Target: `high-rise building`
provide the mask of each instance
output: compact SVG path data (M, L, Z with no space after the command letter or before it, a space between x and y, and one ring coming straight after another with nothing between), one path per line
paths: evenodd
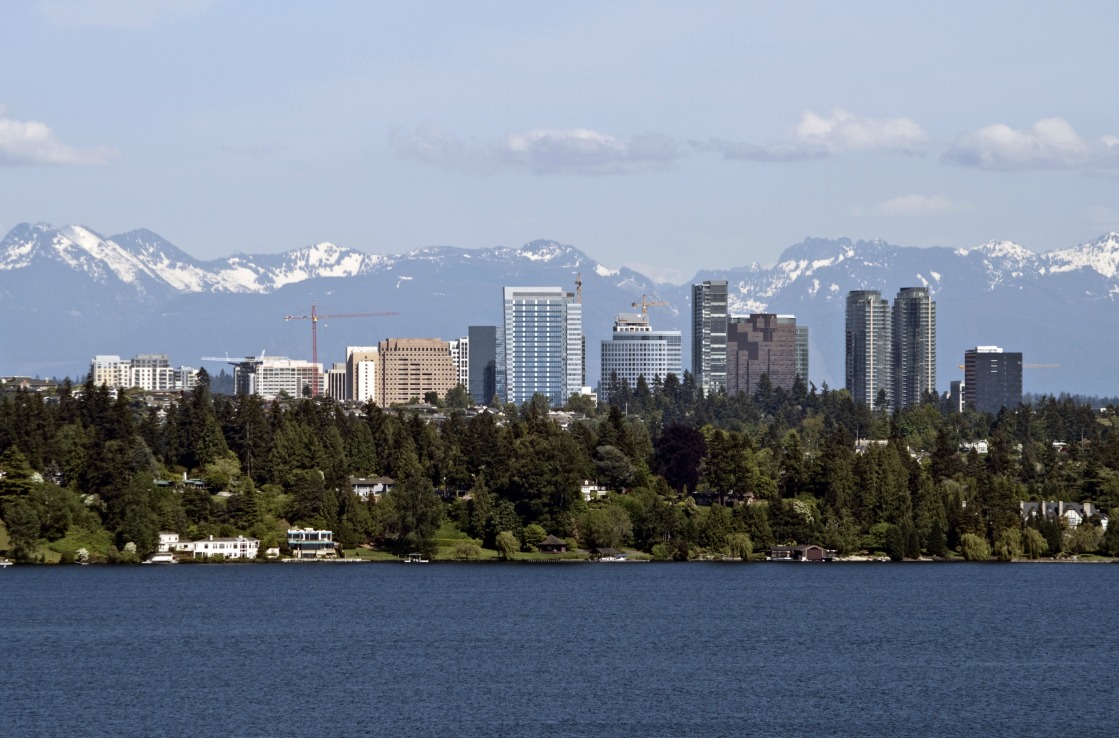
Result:
M855 402L877 407L879 396L883 394L888 407L893 408L893 338L890 306L877 290L856 290L848 293L846 301L845 376L847 388Z
M441 397L457 384L457 375L448 342L432 338L390 338L379 342L377 351L379 368L378 403L385 408L394 404L405 404L415 399L421 401L428 392L435 392Z
M927 287L910 287L901 289L896 296L893 307L893 372L894 384L892 408L903 409L918 406L927 393L936 393L936 303L931 300Z
M809 326L797 324L796 331L797 342L796 346L797 356L797 373L801 378L807 388L809 380Z
M753 314L748 317L733 317L728 320L727 344L726 388L728 395L754 394L762 375L768 375L770 386L791 390L798 372L797 367L798 330L794 317L764 314Z
M377 403L378 374L377 347L373 346L347 347L347 353L346 370L347 374L347 399L364 403L372 401Z
M558 287L505 287L503 291L504 302L503 361L505 400L519 405L531 399L537 393L547 397L552 406L563 406L571 395L581 391L583 383L583 356L582 307L573 294Z
M470 344L468 335L454 340L449 341L449 346L456 372L456 384L461 384L465 388L469 388L469 360Z
M468 326L468 338L470 349L468 359L468 382L467 386L473 402L479 405L488 405L497 393L497 373L498 343L497 338L498 328L494 326Z
M626 381L631 389L635 387L640 376L651 386L655 378L665 379L670 372L678 377L682 374L682 335L680 331L653 331L645 314L617 314L611 339L601 341L601 381L598 392L599 398L605 401L610 401L614 381Z
M728 292L726 280L708 280L692 286L692 371L695 381L707 393L726 388L727 359Z
M964 359L965 375L963 388L964 402L978 411L996 414L1004 407L1009 408L1017 407L1022 402L1022 352L1005 352L998 346L978 346L966 351Z

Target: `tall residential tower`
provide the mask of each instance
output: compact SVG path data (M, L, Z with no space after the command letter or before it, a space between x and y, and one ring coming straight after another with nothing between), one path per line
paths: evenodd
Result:
M707 393L726 388L727 370L728 289L726 280L709 280L693 285L692 302L692 373L697 384Z
M909 287L900 290L895 299L893 309L893 330L894 352L893 356L894 394L892 408L903 409L918 406L927 393L936 394L936 303L930 299L928 289L924 287Z
M893 354L893 326L889 304L877 290L857 290L848 293L846 303L845 375L847 388L855 402L875 407L881 392L889 408L894 407Z

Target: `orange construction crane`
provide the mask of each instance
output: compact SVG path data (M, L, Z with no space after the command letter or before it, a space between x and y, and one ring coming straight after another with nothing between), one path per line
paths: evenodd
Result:
M310 315L285 315L285 321L296 320L310 320L312 333L312 364L318 366L317 349L317 324L320 319L397 316L398 312L375 312L320 315L317 311L317 307L313 302ZM319 372L313 372L312 390L312 397L317 397L319 393Z
M651 306L668 306L670 303L666 301L648 301L646 295L643 294L640 303L636 302L631 303L631 307L640 307L642 316L647 316L648 312L647 309Z

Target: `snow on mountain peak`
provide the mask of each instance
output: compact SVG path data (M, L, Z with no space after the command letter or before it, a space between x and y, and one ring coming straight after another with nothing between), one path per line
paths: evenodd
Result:
M1110 231L1092 242L1068 249L1050 252L1044 255L1048 264L1047 268L1050 273L1070 272L1082 269L1093 271L1108 279L1113 279L1119 276L1119 234Z
M533 241L523 246L515 252L518 256L534 262L547 262L559 257L563 256L570 252L570 248L562 246L561 244L551 241Z

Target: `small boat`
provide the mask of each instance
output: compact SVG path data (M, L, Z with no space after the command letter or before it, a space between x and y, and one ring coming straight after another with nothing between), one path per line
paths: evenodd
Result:
M5 558L6 559L0 559L0 568L6 568L12 566L13 562Z
M407 554L404 560L405 563L429 563L429 559L425 557L422 553L411 553Z

